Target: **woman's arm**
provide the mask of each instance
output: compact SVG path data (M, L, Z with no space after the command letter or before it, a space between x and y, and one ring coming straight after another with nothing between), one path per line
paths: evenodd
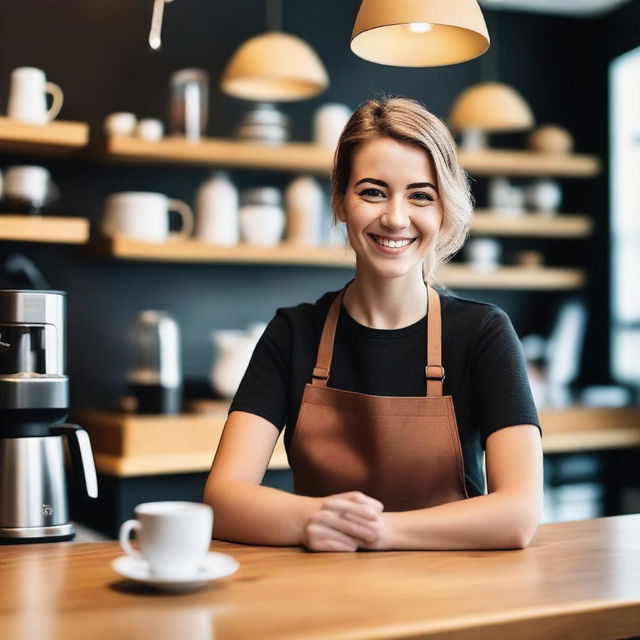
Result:
M380 517L380 534L376 543L361 545L366 549L400 549L443 550L466 549L513 549L527 547L541 519L543 488L543 471L541 437L537 428L531 425L518 425L500 429L489 436L486 443L486 457L488 494L424 509L401 512L382 513Z
M227 419L219 446L205 487L204 501L214 508L214 533L216 538L250 544L285 546L303 545L314 551L356 551L363 541L375 539L375 529L369 526L369 522L376 522L384 506L376 500L356 491L319 498L295 495L260 485L278 437L278 430L273 424L259 416L244 411L233 411Z
M214 508L214 530L216 538L243 543L266 545L301 545L303 541L303 530L310 516L319 508L318 499L295 495L269 487L260 486L276 443L279 433L275 426L260 416L241 411L233 411L228 417L204 491L204 501Z

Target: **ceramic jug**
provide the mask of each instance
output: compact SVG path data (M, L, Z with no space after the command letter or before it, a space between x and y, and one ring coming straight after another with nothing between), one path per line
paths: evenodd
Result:
M265 323L257 323L249 326L246 331L238 330L215 330L211 335L216 353L211 373L211 384L216 393L226 398L232 398L236 392L243 377L257 343L266 327Z

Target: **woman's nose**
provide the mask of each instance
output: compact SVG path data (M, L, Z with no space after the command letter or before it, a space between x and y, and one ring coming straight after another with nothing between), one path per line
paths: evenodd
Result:
M381 217L381 224L389 229L398 230L405 228L410 225L410 220L405 208L405 205L403 201L394 202L390 200Z

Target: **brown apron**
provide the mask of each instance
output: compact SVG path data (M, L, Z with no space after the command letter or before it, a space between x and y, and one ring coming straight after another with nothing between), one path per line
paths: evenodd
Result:
M439 294L428 284L426 395L417 397L377 396L328 387L336 327L344 293L344 288L334 299L324 324L311 384L306 384L288 455L297 494L319 497L356 490L378 499L384 506L385 511L401 511L424 508L467 498L462 453L452 396L443 396L444 369L441 365L441 319Z

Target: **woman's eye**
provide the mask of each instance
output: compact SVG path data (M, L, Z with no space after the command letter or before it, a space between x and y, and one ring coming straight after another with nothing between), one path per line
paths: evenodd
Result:
M411 194L410 198L412 198L420 200L430 201L430 202L434 201L434 197L430 194L423 192L416 192L412 194Z
M361 191L359 195L365 195L373 197L384 197L384 193L378 189L372 188L368 188Z

